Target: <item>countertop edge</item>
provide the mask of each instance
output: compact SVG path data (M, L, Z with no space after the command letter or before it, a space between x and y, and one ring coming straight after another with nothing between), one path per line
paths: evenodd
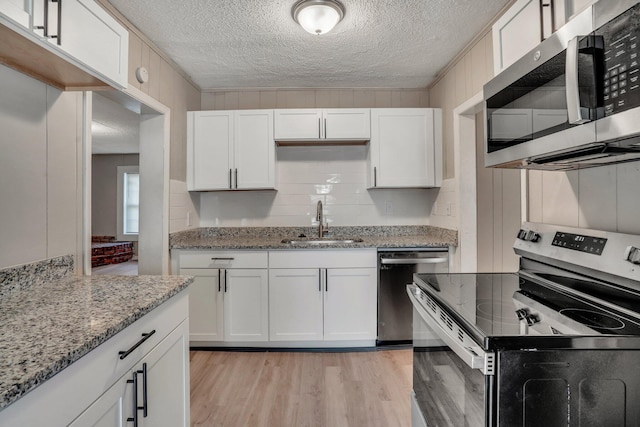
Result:
M0 411L15 402L46 381L52 378L66 368L83 357L138 320L159 306L184 290L193 282L194 278L189 276L172 276L176 278L181 277L182 281L169 291L163 294L153 301L137 309L130 315L124 318L114 325L86 341L76 348L69 352L59 360L43 368L43 369L18 383L13 384L0 395Z

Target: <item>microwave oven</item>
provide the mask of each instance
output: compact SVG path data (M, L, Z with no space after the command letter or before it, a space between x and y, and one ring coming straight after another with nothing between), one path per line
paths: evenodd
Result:
M570 21L526 55L484 85L485 151L485 166L490 167L556 170L570 170L636 160L640 159L640 2L625 0L600 0L573 17Z

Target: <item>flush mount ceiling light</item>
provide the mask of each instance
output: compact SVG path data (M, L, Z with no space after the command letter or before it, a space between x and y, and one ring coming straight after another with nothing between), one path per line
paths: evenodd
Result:
M292 13L293 19L305 29L308 33L320 35L326 33L332 30L335 25L343 19L345 12L344 6L336 0L300 0L292 6Z

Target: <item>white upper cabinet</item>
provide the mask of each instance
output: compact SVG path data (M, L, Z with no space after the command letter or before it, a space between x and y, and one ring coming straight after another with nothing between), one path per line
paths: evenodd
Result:
M389 109L371 109L371 137L368 162L368 188L427 188L440 186L442 174L442 113L440 109L415 108L393 108Z
M275 145L273 137L273 110L241 110L239 111L200 111L188 113L187 164L187 182L189 191L201 191L247 189L275 189Z
M275 145L273 135L273 110L242 110L235 112L234 117L235 122L234 167L235 188L242 189L252 189L275 188Z
M492 28L492 32L494 59L494 75L498 74L533 49L562 26L578 12L595 2L595 0L518 0L495 23Z
M1 37L12 40L6 45L14 47L7 51L3 50L2 55L10 59L9 63L46 82L62 89L68 89L110 85L120 89L128 87L128 31L110 15L94 0L67 0L63 1L43 0L34 1L0 0L0 24L3 24Z
M31 8L28 1L20 0L0 0L0 13L6 17L14 21L20 25L26 28L30 27Z
M61 25L58 31L59 46L69 55L84 64L96 73L120 88L126 88L128 84L128 31L123 27L93 0L65 0L56 4L62 5L61 16Z
M280 109L275 111L275 140L280 141L293 141L297 142L312 141L365 141L370 139L370 109Z

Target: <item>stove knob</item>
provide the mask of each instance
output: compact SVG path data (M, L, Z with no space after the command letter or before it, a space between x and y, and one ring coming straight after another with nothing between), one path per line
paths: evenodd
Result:
M519 309L515 312L519 320L523 320L527 318L528 314L528 311L525 309Z
M634 264L640 264L640 248L632 246L628 246L625 252L625 260Z
M533 231L529 230L520 229L517 235L517 238L521 240L526 241L536 242L540 239L540 235L537 233Z
M529 230L526 235L525 238L526 241L536 242L540 239L540 235L537 233L533 231Z
M540 322L540 320L538 316L536 315L528 315L526 318L527 325L530 326Z

